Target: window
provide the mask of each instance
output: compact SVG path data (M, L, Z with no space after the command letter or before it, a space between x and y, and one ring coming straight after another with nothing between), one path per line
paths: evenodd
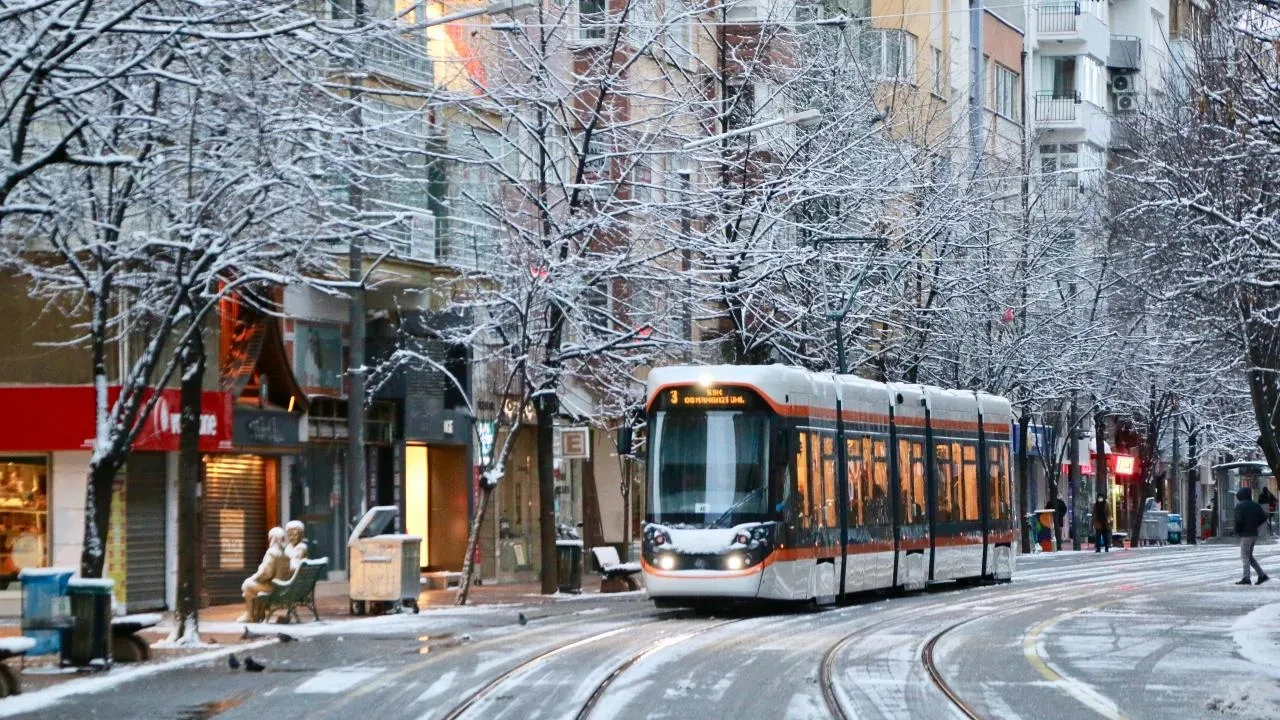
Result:
M609 280L599 280L583 290L584 318L588 325L587 332L594 334L603 334L608 332L613 324L613 300Z
M915 79L916 36L901 30L869 30L864 32L860 38L860 48L862 59L872 74L880 79L895 80L913 83Z
M1063 56L1061 57L1048 57L1042 58L1042 83L1046 83L1054 98L1059 99L1074 99L1077 91L1076 76L1076 56Z
M756 102L754 85L748 81L729 85L725 105L726 127L730 131L749 126L754 123L755 106Z
M611 178L609 150L608 145L598 129L593 132L584 144L583 151L584 172L583 177L585 182L590 183ZM574 182L571 176L568 182Z
M994 70L992 74L992 109L997 113L1015 121L1020 121L1019 94L1019 75L999 64L994 64Z
M863 461L861 439L855 438L847 438L847 450L849 497L850 526L859 526L864 524L863 505L866 483L865 477L866 465Z
M811 434L804 432L799 432L796 460L796 470L797 490L799 497L796 509L799 515L797 524L802 528L810 527L812 507L810 491L810 460Z
M660 412L655 419L651 434L653 460L650 467L649 511L655 523L708 523L723 527L764 518L771 501L766 495L765 472L767 456L769 418L765 413L718 411L693 413Z
M684 0L666 0L664 8L664 21L666 36L666 51L671 61L682 67L687 67L694 54L693 28L697 18L690 10Z
M48 486L49 469L48 460L41 456L0 458L0 519L5 525L5 534L0 536L0 578L13 583L22 569L45 567L49 562Z
M933 92L940 97L946 97L946 74L944 64L943 51L939 48L933 46Z
M988 479L991 488L989 513L991 518L998 520L1007 520L1012 517L1009 457L1009 446L1005 444L994 444L987 447L988 463Z
M578 39L582 41L604 41L607 16L606 7L606 0L578 0Z
M962 451L963 462L962 483L963 504L962 515L963 520L972 522L981 520L980 499L976 450L976 446L971 444L964 444Z
M836 478L836 462L834 437L823 435L821 446L822 450L821 463L818 469L822 482L821 518L824 527L831 528L838 527L838 500Z
M866 513L869 524L887 525L891 522L887 446L887 442L883 440L876 440L872 445L873 472L870 493L867 499Z

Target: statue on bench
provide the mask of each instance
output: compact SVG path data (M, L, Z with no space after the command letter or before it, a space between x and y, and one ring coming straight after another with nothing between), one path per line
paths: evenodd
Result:
M308 559L308 546L305 540L305 526L303 522L296 520L292 520L285 524L285 530L287 537L287 542L285 546L285 554L289 561L289 566L291 571L295 570L300 566L302 561Z
M268 534L268 547L256 572L242 583L242 595L245 605L245 611L236 622L255 622L255 605L259 592L271 592L273 579L288 580L292 574L290 558L286 553L286 531L279 527L273 527Z

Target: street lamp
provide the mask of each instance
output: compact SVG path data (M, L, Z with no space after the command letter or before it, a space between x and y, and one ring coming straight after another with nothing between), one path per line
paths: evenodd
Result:
M843 297L843 306L838 311L826 313L826 319L832 321L836 341L838 372L844 374L848 373L843 337L843 322L852 309L861 285L867 275L872 263L868 261L859 273L852 290L847 297ZM887 237L840 236L813 237L810 241L816 250L821 244L871 245L873 249L873 255L887 245Z

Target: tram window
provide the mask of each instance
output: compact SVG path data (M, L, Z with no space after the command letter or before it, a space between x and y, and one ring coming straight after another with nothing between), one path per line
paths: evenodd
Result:
M913 524L915 514L914 509L918 499L914 492L914 487L911 481L911 445L909 440L899 439L897 449L899 490L900 499L899 506L899 522L903 524Z
M967 444L962 447L963 465L962 469L963 497L963 512L962 519L966 521L977 521L981 519L979 482L976 455L976 447L971 444Z
M824 475L822 454L824 439L821 435L815 432L810 434L810 489L811 515L810 526L815 527L823 527L825 508L828 498L825 491L826 484Z
M987 448L988 462L988 473L991 490L990 499L990 515L993 519L1004 520L1009 518L1011 514L1011 509L1009 501L1009 488L1008 447L1001 445L994 445Z
M921 442L917 441L912 443L911 481L915 503L913 507L915 517L911 522L918 524L926 522L927 493L925 483L924 456L924 448Z
M863 475L865 468L861 452L862 445L859 438L847 438L846 445L848 467L847 471L849 490L849 521L851 525L863 525L862 507L863 488Z
M884 440L876 440L873 444L873 466L871 496L868 506L868 513L873 524L890 524L890 498L889 494L887 444Z
M808 528L810 521L811 503L809 489L810 462L809 458L810 434L805 432L799 432L796 459L796 486L798 497L798 525L803 528Z
M942 522L952 522L951 509L952 505L951 496L951 454L949 445L940 443L935 446L936 481L937 487L937 519Z

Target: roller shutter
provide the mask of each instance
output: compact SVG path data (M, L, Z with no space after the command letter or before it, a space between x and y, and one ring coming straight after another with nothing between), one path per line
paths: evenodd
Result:
M204 561L203 590L209 604L237 603L242 600L240 586L245 579L255 572L266 548L266 524L265 459L259 456L247 455L211 455L206 462L202 509L203 555Z
M128 612L165 609L166 531L166 486L167 465L165 453L139 453L132 454L127 464L125 493L126 503L126 567L125 572L126 604Z

